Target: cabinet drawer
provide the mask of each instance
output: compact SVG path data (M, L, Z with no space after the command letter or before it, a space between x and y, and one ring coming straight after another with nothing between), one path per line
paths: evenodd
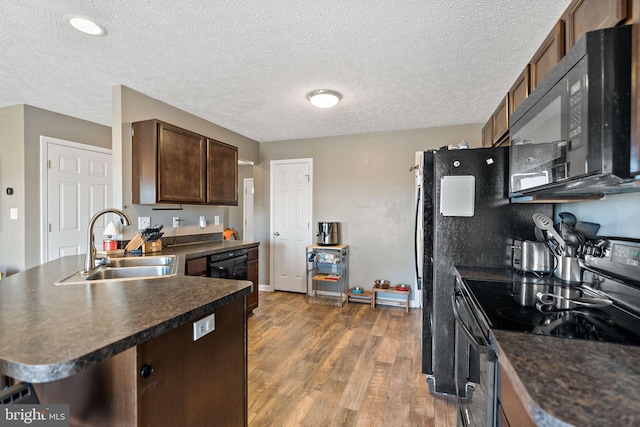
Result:
M250 260L258 259L258 248L249 248L247 252L247 259Z

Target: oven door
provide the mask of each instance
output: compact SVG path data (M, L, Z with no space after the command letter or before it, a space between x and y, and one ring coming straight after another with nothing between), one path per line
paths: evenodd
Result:
M472 307L459 288L452 297L453 312L456 321L455 330L455 378L458 401L458 426L494 426L494 403L493 394L495 378L495 354L488 344L487 340L473 314Z

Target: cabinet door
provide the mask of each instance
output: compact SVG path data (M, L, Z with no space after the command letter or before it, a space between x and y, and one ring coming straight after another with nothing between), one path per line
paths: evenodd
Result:
M503 137L507 134L509 127L509 121L508 123L509 114L508 104L509 97L507 93L499 105L493 115L493 133L492 144L495 145L502 141Z
M504 369L500 364L498 375L498 392L496 397L498 401L496 406L502 410L497 414L500 421L500 412L504 418L504 421L507 426L512 425L522 427L533 427L535 426L518 395L515 389L506 374Z
M238 206L238 155L237 148L208 138L207 145L207 203L221 205Z
M485 125L482 130L482 147L491 147L493 142L493 116L491 116L488 121Z
M573 0L565 12L563 18L566 22L566 47L568 51L586 32L614 26L627 18L627 0Z
M185 272L186 275L195 276L202 276L207 277L207 257L202 257L195 259L186 261Z
M509 91L509 117L516 110L529 95L530 91L530 66L528 63L527 65L521 74L514 83Z
M238 299L220 308L215 311L215 330L194 342L192 321L138 346L137 367L139 381L138 394L138 426L247 426L247 404L246 323L244 299ZM139 374L146 365L153 367L153 371L146 379Z
M259 273L258 254L258 248L252 248L248 250L247 275L247 279L253 283L253 288L252 293L247 296L247 314L250 314L254 309L258 307L258 277Z
M165 123L159 123L158 134L158 192L157 196L158 202L187 203L206 203L205 193L206 145L205 137Z
M564 21L560 20L546 38L534 56L531 61L531 89L532 91L541 83L551 70L555 67L565 54L564 31Z

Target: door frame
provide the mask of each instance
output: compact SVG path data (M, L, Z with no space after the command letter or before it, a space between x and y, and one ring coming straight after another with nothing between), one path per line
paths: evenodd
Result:
M243 206L243 221L242 240L254 240L254 236L255 232L254 227L254 196L255 192L254 183L254 178L243 178L243 197L244 197L242 202ZM251 235L248 236L246 232L249 223L251 223ZM251 204L246 202L251 199ZM250 188L251 190L251 194L248 194Z
M49 145L52 144L64 146L71 148L97 152L112 155L112 149L105 148L77 142L41 135L40 138L40 233L41 239L40 252L41 262L44 263L48 258L48 246L49 242L48 237L48 164Z
M271 160L270 163L270 240L270 282L268 287L270 291L274 291L275 261L273 256L275 224L274 213L275 209L274 204L275 185L274 166L283 164L300 163L307 163L309 166L309 178L310 194L308 198L308 219L309 223L306 246L312 244L312 232L313 228L311 227L313 215L313 158L302 158L298 159Z

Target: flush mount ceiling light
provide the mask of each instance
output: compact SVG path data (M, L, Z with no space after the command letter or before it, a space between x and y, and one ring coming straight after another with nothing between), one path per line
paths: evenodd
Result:
M91 19L83 16L77 15L68 15L67 19L70 25L71 25L76 29L82 32L90 35L99 36L104 36L106 33L106 29L102 26Z
M324 89L318 89L320 90L315 90L306 95L307 97L312 104L317 107L322 108L329 108L334 106L342 99L342 95L338 92L332 90Z

